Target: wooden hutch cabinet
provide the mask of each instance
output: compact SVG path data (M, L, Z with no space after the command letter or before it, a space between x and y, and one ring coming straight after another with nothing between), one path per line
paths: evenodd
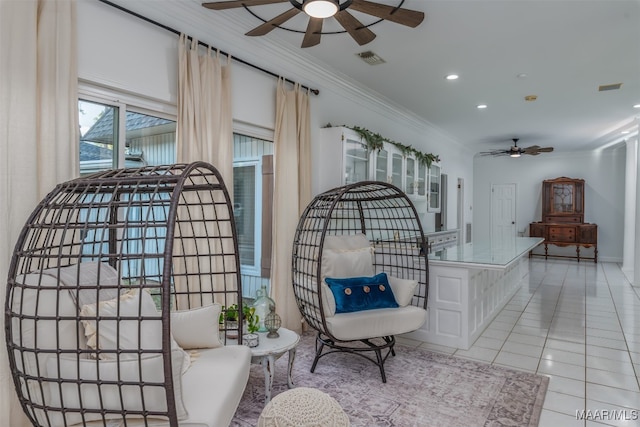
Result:
M530 223L530 237L544 237L545 259L549 256L555 256L576 258L579 262L581 258L580 247L595 248L593 257L581 257L585 259L592 259L597 263L597 224L584 223L584 180L561 177L555 179L543 181L542 198L542 221ZM562 247L571 246L576 246L576 256L556 255L548 255L548 248L549 244Z

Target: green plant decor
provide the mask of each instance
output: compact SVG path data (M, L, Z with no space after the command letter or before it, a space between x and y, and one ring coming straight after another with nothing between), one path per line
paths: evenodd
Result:
M219 323L224 323L225 319L227 321L238 321L238 315L239 313L237 304L233 304L226 308L224 307L226 306L222 306L222 310L220 314L219 321Z
M243 306L243 311L244 317L246 321L248 333L254 333L258 331L259 327L259 316L255 312L255 307Z
M250 333L255 333L259 328L259 316L255 312L255 308L247 305L243 305L243 318L246 323L247 327L247 331ZM239 309L237 304L233 304L227 308L223 306L219 318L220 325L226 321L239 321Z
M404 156L411 155L420 163L425 165L429 169L432 163L440 161L439 156L431 153L424 153L414 148L410 145L406 145L389 139L362 127L342 125L342 126L352 130L359 134L366 143L367 148L371 151L383 149L385 141L399 149ZM332 127L332 124L328 124L324 127Z

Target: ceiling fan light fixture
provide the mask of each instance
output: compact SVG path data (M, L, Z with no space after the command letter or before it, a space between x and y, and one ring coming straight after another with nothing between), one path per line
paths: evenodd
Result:
M326 18L330 17L334 15L338 12L339 8L338 0L307 0L303 2L303 9L305 13L311 17L316 18Z
M510 157L515 158L517 158L521 156L522 155L518 152L512 152L510 155Z

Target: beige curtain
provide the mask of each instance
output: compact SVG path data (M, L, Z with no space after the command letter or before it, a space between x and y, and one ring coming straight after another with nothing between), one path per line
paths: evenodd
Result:
M302 329L301 316L296 304L292 287L291 262L293 240L299 217L310 201L311 195L311 162L310 129L309 124L310 118L309 95L297 85L293 90L286 90L284 80L279 78L276 99L276 119L274 143L274 199L272 253L272 270L271 283L272 295L276 303L277 311L282 319L282 326L300 333Z
M223 65L218 51L214 56L210 47L205 54L200 55L197 40L191 41L182 33L179 45L179 66L177 140L177 158L179 162L205 161L212 164L220 171L227 186L232 187L233 166L233 134L231 94L231 69L229 64Z
M78 131L77 92L76 1L72 0L31 0L9 1L0 0L0 293L3 307L9 263L18 234L35 205L58 183L68 180L78 175ZM0 348L0 424L15 427L29 425L18 402L8 366L6 348L3 344ZM2 330L4 334L4 316L2 316Z
M177 158L179 162L205 161L215 166L222 176L230 197L233 202L233 134L231 92L231 69L229 64L223 65L218 51L214 56L210 47L201 55L197 40L191 40L182 33L179 43L178 117L177 124ZM192 221L191 227L185 227L179 231L185 239L182 244L174 248L176 255L188 255L183 262L174 264L174 271L178 274L194 271L208 271L210 262L207 258L193 256L197 251L199 245L213 248L213 253L233 253L233 240L224 236L231 236L230 222L219 223L217 228L206 233L203 217L204 213L197 210L178 209L178 216ZM210 282L202 281L188 284L181 276L176 278L176 288L181 291L197 291L193 286L198 286L200 290L208 291L212 289L220 290L224 288L223 280L228 280L215 275L210 277ZM183 297L177 299L177 308L182 309L197 306L203 303L197 295L193 295L190 302ZM229 219L229 213L219 204L225 201L221 199L211 203L211 209L216 209L216 218ZM226 267L229 271L234 269L219 257L212 262L215 271L221 271ZM237 302L234 298L217 301L226 306ZM198 194L192 193L184 197L191 197L191 202L197 203ZM204 242L199 236L207 235L212 237Z

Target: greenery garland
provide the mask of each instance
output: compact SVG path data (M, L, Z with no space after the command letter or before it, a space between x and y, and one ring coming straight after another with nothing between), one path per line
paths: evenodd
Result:
M344 127L351 129L360 135L366 143L368 150L373 151L378 151L384 148L384 142L391 144L400 150L404 157L405 156L409 155L414 157L418 162L425 165L428 169L433 162L437 162L440 161L439 156L429 153L424 153L412 147L412 146L403 144L384 137L367 129L356 126L341 125ZM326 127L333 127L329 123Z

